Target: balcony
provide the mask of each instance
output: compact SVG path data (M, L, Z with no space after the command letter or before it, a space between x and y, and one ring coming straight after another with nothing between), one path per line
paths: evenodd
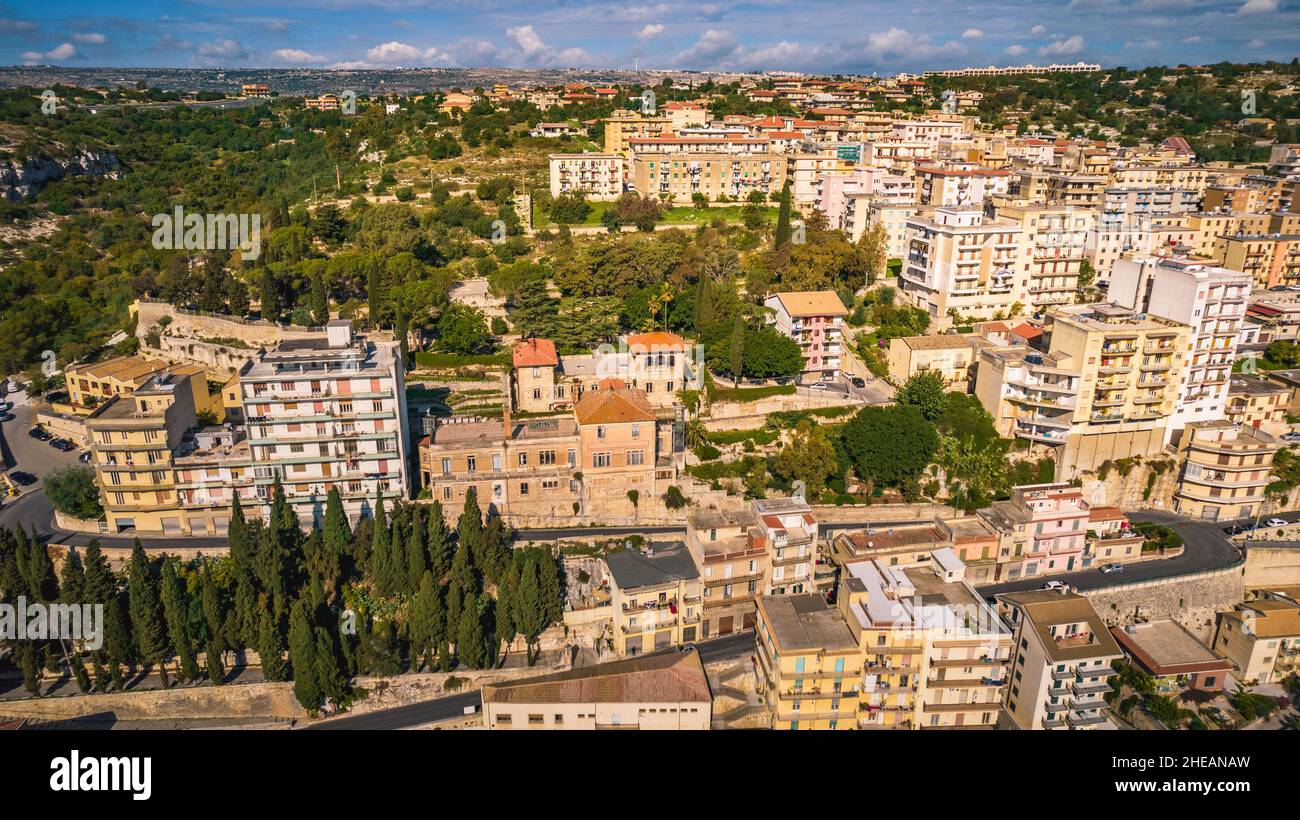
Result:
M1106 682L1087 684L1077 682L1072 685L1071 689L1076 697L1085 697L1091 695L1103 694L1112 691L1111 685Z
M1066 718L1070 726L1076 728L1087 726L1102 724L1108 722L1108 718L1103 715L1097 714L1087 715L1071 714Z

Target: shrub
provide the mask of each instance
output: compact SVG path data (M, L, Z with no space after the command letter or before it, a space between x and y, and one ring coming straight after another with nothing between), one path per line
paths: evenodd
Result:
M680 489L674 485L670 485L662 498L666 507L671 510L675 510L680 509L687 505L687 500Z
M701 461L713 461L720 457L721 451L717 448L709 444L702 444L695 448L694 453Z

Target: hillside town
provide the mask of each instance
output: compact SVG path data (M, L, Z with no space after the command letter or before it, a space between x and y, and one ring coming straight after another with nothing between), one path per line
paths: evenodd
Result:
M72 726L107 713L124 728L333 728L747 730L1094 730L1297 729L1300 721L1300 70L1294 62L1125 69L1080 60L854 75L789 71L621 72L596 81L478 70L467 85L356 90L251 70L206 79L186 93L107 79L57 88L64 119L54 130L19 68L4 73L3 189L0 420L0 603L100 607L96 635L0 635L0 727ZM1221 102L1213 116L1191 109L1190 90ZM1253 87L1273 106L1233 112Z

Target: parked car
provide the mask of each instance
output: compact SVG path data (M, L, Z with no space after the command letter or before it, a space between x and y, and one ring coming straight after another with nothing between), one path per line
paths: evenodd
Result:
M1068 586L1064 583L1060 581L1049 581L1043 585L1042 589L1047 590L1063 591L1068 589Z
M76 445L67 439L59 438L53 438L47 442L50 446L63 452L68 452L76 449Z
M35 439L43 441L49 441L53 436L41 427L37 426L30 429L28 435Z
M1283 519L1277 518L1270 518L1265 523L1265 527L1278 527L1285 526L1291 523Z
M866 386L865 380L860 377L851 377L850 380L851 383L854 387L863 388Z
M0 423L7 422L12 420L16 417L10 413L2 413L0 416Z
M823 382L817 382L809 385L809 389L816 390L827 390L827 385Z
M1108 563L1100 566L1100 571L1105 574L1109 574L1124 571L1124 565L1117 563Z
M0 411L6 412L12 410L14 406L13 402L9 401L0 401Z
M1279 437L1284 441L1291 442L1300 442L1300 432L1289 432Z
M9 478L14 482L22 486L29 486L37 481L37 478L33 475L24 471L14 470L8 473Z

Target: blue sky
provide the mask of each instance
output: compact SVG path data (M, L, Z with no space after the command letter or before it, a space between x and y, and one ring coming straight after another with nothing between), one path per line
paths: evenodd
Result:
M974 65L1088 61L1110 66L1291 59L1300 53L1300 0L933 0L913 3L894 0L631 0L441 0L225 0L59 0L0 0L0 64L45 63L73 66L200 67L314 67L473 66L631 68L639 61L641 68L772 70L881 73Z

